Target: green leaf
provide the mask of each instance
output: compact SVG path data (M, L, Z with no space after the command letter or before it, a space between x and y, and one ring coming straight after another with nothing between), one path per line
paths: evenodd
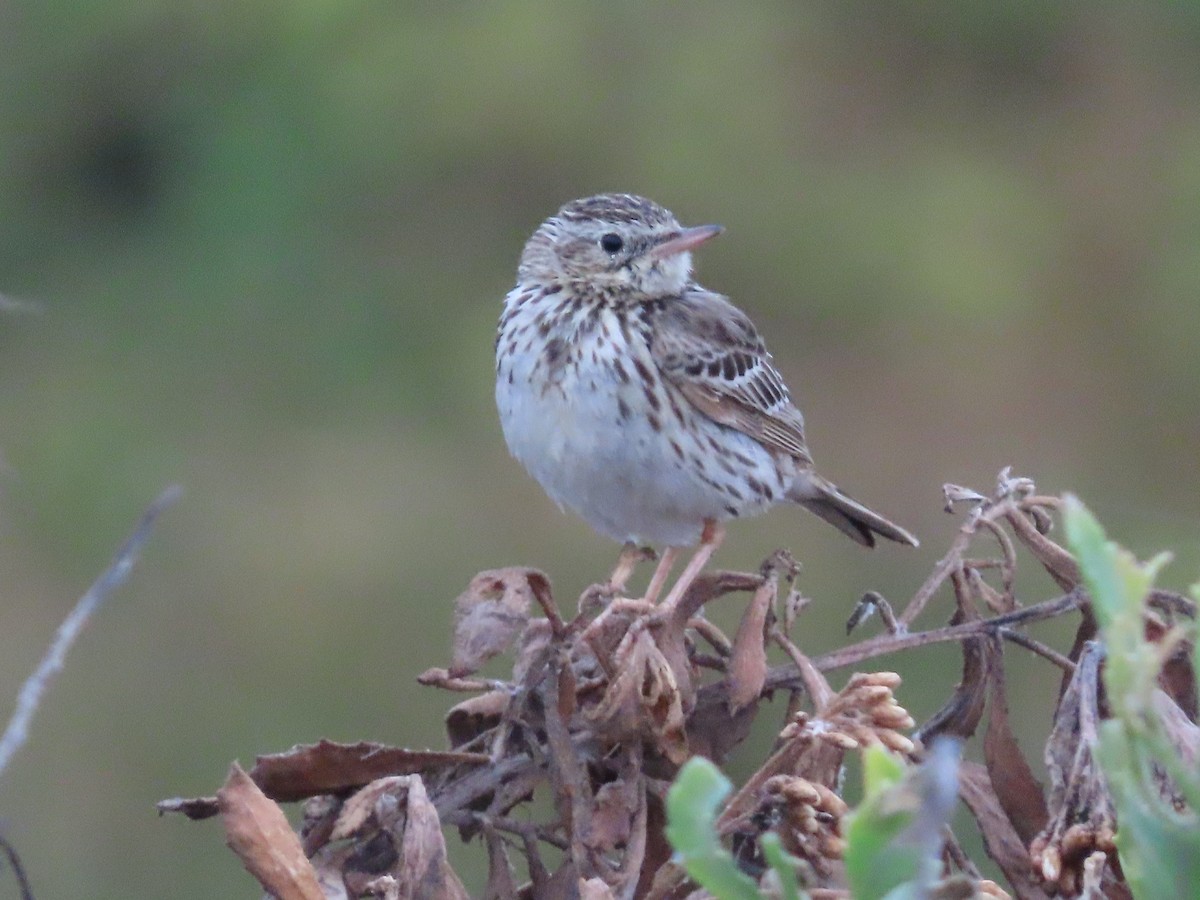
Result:
M1143 620L1145 599L1159 570L1170 557L1164 553L1144 565L1106 537L1102 527L1077 498L1066 497L1065 522L1068 541L1079 562L1105 644L1104 685L1113 717L1101 725L1096 753L1112 795L1118 826L1116 841L1126 881L1137 900L1162 900L1200 896L1200 819L1195 808L1181 812L1163 797L1156 772L1166 772L1191 801L1200 796L1200 779L1170 743L1154 700L1157 692L1162 649L1146 640Z
M1117 845L1126 881L1137 900L1173 900L1177 898L1200 896L1200 825L1194 816L1180 816L1160 798L1155 784L1147 779L1140 759L1145 753L1137 747L1137 741L1118 720L1109 720L1102 725L1097 755L1113 797L1118 819Z
M721 804L731 791L731 783L709 760L694 756L682 768L667 795L667 819L666 836L678 853L681 862L690 877L720 900L762 900L753 879L739 869L731 856L721 843L716 830L716 816Z
M900 757L888 752L882 747L875 745L867 748L863 756L863 772L865 793L868 797L880 794L887 789L902 782L906 771L906 766Z
M800 889L796 873L800 861L785 851L780 838L775 832L768 832L760 837L760 844L767 863L776 874L780 885L783 900L801 900L808 895Z
M1068 494L1065 500L1065 529L1069 543L1078 560L1106 646L1105 683L1114 711L1127 713L1130 726L1135 728L1148 711L1151 693L1155 687L1159 666L1157 649L1144 640L1143 611L1145 599L1159 570L1169 559L1169 554L1162 554L1144 565L1138 563L1132 554L1107 539L1103 528L1077 497Z
M856 900L879 900L901 885L914 880L920 874L923 858L922 847L898 845L895 840L914 819L919 807L919 800L905 782L906 767L900 759L879 746L871 746L863 753L865 796L861 804L849 818L846 830L847 845L844 859L849 886Z

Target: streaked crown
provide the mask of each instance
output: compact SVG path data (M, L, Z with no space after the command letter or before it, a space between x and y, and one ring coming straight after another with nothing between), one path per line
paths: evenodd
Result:
M539 227L524 247L517 279L524 284L562 283L585 295L589 292L602 300L641 299L681 293L691 279L691 254L685 250L662 255L650 252L683 234L684 229L672 213L647 198L632 194L608 193L570 201Z

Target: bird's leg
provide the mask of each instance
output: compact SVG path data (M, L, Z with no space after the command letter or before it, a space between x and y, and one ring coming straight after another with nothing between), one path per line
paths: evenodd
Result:
M639 547L632 542L626 542L623 546L616 565L606 584L607 589L615 596L624 594L627 583L638 563L653 558L653 551Z
M676 547L667 547L663 551L643 598L648 603L654 603L663 589L671 570L678 557L679 551Z
M708 518L704 523L699 546L661 606L669 611L675 607L725 538L725 528L714 520Z

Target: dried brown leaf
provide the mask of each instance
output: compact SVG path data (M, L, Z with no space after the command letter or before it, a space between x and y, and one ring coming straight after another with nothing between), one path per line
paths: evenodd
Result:
M836 696L825 677L806 654L780 629L773 628L772 637L791 659L797 670L799 678L817 710L824 716L827 707Z
M1160 622L1154 612L1148 611L1145 622L1147 641L1157 643L1168 641L1176 642L1174 648L1163 661L1158 678L1159 685L1191 721L1197 721L1198 711L1197 675L1193 667L1194 650L1191 640L1179 640L1179 633L1171 615L1166 622ZM1149 603L1154 605L1154 594L1163 594L1167 592L1153 592Z
M380 800L385 795L399 797L401 802L406 801L408 786L408 776L389 776L370 783L346 799L341 808L331 832L330 840L335 841L345 840L361 831L375 813Z
M1045 880L1067 894L1075 893L1082 880L1082 866L1095 848L1112 853L1115 828L1115 814L1102 772L1092 752L1097 743L1100 719L1100 662L1104 651L1098 643L1089 643L1084 649L1070 683L1060 702L1046 746L1045 757L1051 784L1048 806L1049 819L1045 827L1031 842L1030 855L1032 862Z
M535 619L530 622L521 636L518 651L513 670L512 683L525 686L532 674L541 671L551 651L551 645L554 637L553 628L546 619Z
M746 707L735 714L730 712L727 684L723 680L703 687L699 692L695 705L687 719L687 742L694 754L703 756L719 764L748 736L756 714L756 707Z
M1163 735L1180 759L1184 771L1195 771L1200 768L1200 729L1168 694L1160 689L1155 689L1149 698L1154 711L1159 720ZM1186 807L1186 800L1176 783L1164 775L1160 782L1160 789L1162 797L1177 808Z
M246 868L260 883L266 891L280 900L325 900L314 869L304 853L299 838L276 803L269 799L235 762L225 783L218 792L217 798L229 846L241 859Z
M665 836L666 816L663 800L652 791L645 791L646 813L644 832L646 836L641 869L633 896L645 898L657 873L663 868L669 865L674 853L674 849Z
M1027 845L1046 824L1048 815L1043 786L1035 776L1011 730L1009 720L1002 646L999 639L992 639L992 670L989 720L984 740L984 756L990 782L1016 832Z
M1071 648L1068 653L1068 659L1077 664L1087 644L1095 639L1099 631L1099 626L1091 607L1090 602L1083 593L1083 588L1077 588L1076 592L1084 596L1086 601L1082 605L1080 609L1080 620L1075 632ZM1060 703L1071 682L1073 671L1064 670L1060 680L1058 695Z
M1151 704L1160 721L1164 736L1179 756L1184 770L1194 771L1200 768L1200 728L1190 719L1188 715L1166 692L1157 689L1151 693Z
M335 840L353 839L355 852L345 858L344 872L347 883L355 897L370 890L393 889L386 876L395 879L395 896L428 900L467 900L468 894L448 863L439 817L428 797L420 775L380 778L348 800L334 830Z
M777 589L778 577L774 575L764 580L753 596L744 613L734 640L732 655L728 663L729 703L731 713L735 713L759 700L765 682L767 667L766 645L768 620Z
M642 800L642 787L639 780L619 778L602 786L596 791L593 812L587 833L584 837L585 843L596 852L612 852L629 841L634 820L639 812Z
M249 774L268 796L279 801L294 801L325 793L338 793L360 787L384 776L422 773L427 776L456 766L483 766L491 761L486 754L445 751L416 751L370 742L346 744L323 740L315 744L299 745L282 753L259 756Z
M988 685L997 664L998 646L984 638L975 638L961 641L963 660L962 677L952 696L918 731L918 738L927 744L936 736L945 735L967 739L974 735L985 709ZM963 618L960 612L952 618L952 624L957 624Z
M478 670L485 662L508 649L526 626L536 590L548 590L549 582L545 574L537 570L519 567L483 571L476 575L455 603L455 624L452 675L466 675Z
M407 826L405 830L401 855L402 869L396 873L400 888L400 896L433 900L469 900L469 895L449 864L438 814L429 799L420 776L408 776L409 784L407 795Z
M663 659L672 671L682 708L685 714L691 711L696 699L696 686L693 679L686 634L693 617L704 604L731 593L756 590L763 584L764 576L724 571L700 575L694 580L678 603L663 620L653 615L647 619L653 623L655 642Z
M320 795L306 800L303 805L303 816L298 830L300 835L306 856L312 857L317 851L328 843L342 806L342 800L334 795Z
M559 715L558 700L560 692L559 686L565 661L560 653L553 661L550 674L539 687L544 718L548 763L547 768L555 806L561 822L570 838L570 860L577 873L590 878L594 868L590 853L583 841L593 810L593 792L585 761L572 741L568 722ZM574 878L568 883L574 887Z
M495 690L468 699L452 707L446 715L445 723L450 746L454 748L462 747L498 725L509 706L511 699L511 692L503 690Z
M488 876L483 895L485 900L515 900L517 891L512 869L504 839L493 829L486 829L484 836L488 854Z
M679 635L681 640L685 625L705 604L725 595L736 592L755 591L762 583L764 576L746 573L727 571L718 571L697 576L672 612L671 630Z
M959 773L959 794L978 824L988 856L998 865L1016 893L1018 900L1048 900L1048 896L1042 887L1042 883L1030 866L1027 844L1019 837L1001 806L985 767L977 763L962 762Z
M688 753L683 706L675 674L646 628L632 628L614 655L615 674L598 704L584 711L596 735L610 741L619 742L636 736L652 740L660 751L673 763L680 765L688 758Z
M1079 585L1081 577L1078 565L1073 556L1066 550L1043 534L1030 516L1023 512L1014 510L1006 515L1006 519L1016 536L1038 560L1058 585L1065 591L1070 591Z

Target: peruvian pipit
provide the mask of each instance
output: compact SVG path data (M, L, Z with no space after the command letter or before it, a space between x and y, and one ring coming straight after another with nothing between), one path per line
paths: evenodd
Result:
M760 514L776 503L791 501L804 506L864 546L874 546L876 535L916 547L916 537L846 495L816 472L805 439L803 418L750 319L724 297L693 282L691 250L723 230L711 224L684 229L670 212L643 197L627 194L605 194L569 202L539 227L523 249L516 285L506 298L498 329L496 399L508 448L559 505L575 511L600 533L625 544L651 544L667 548L645 596L655 599L679 547L701 544L665 603L675 603L724 537L723 520Z

